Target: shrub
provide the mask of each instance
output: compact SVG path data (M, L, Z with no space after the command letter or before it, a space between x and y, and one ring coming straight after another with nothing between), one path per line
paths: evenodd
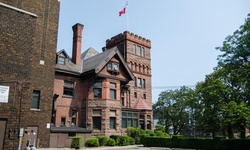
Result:
M163 125L161 125L157 124L155 127L155 128L154 132L159 131L163 132L164 134L165 130Z
M120 146L125 146L129 145L130 141L130 137L128 136L120 136L118 139L118 143L116 143Z
M145 131L139 128L136 128L131 127L127 128L126 132L128 136L132 137L133 139L134 137L135 143L136 144L140 144L140 136L141 134L145 134Z
M155 136L162 137L166 137L170 138L170 135L161 131L157 130L159 131L155 131Z
M111 138L108 138L106 144L106 146L115 146L116 144L115 140Z
M100 146L105 146L107 142L108 138L109 137L103 136L97 136L99 143Z
M97 137L90 137L92 138L88 138L85 144L86 147L98 147L99 145L99 141Z
M130 140L129 145L135 145L135 139L132 137L130 137Z
M151 136L154 136L154 131L152 130L145 130L145 133Z
M113 138L116 143L116 145L118 145L119 139L121 135L111 135L110 137L112 140Z
M82 143L83 139L81 136L74 136L72 140L71 147L71 148L80 149L82 147Z

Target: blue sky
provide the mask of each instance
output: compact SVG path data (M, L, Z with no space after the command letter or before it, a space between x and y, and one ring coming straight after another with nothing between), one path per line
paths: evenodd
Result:
M186 85L195 85L196 83L205 79L205 75L212 73L214 68L217 64L216 58L220 53L214 48L222 45L222 43L227 36L230 35L242 25L250 10L250 0L156 0L128 0L128 5L126 14L119 17L118 12L122 10L126 4L126 0L61 0L57 51L65 49L70 56L72 52L72 26L78 22L84 25L82 41L82 52L91 47L101 52L106 40L114 36L127 30L131 32L151 40L152 93L152 101L156 102L160 93L170 88Z

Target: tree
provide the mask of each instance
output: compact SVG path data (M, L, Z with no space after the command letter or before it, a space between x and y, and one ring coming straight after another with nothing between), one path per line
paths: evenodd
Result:
M231 35L227 37L223 43L222 47L215 48L223 53L217 57L219 61L216 70L223 69L223 73L221 76L222 81L227 87L228 94L226 98L228 101L228 106L232 107L241 106L242 103L246 105L246 106L250 106L250 13L246 20L244 25L240 26L239 30L237 30ZM245 127L249 125L248 122L244 121L238 122L230 121L232 125L240 129L241 134L241 138L245 138ZM231 101L235 102L238 105L232 105ZM225 113L229 111L226 111L222 114L227 116ZM232 115L236 117L238 115ZM238 118L233 118L236 119Z
M178 134L183 127L187 126L189 123L189 108L188 103L191 98L192 100L193 93L194 93L192 89L184 86L179 89L173 90L168 90L160 93L158 101L153 105L153 109L155 116L156 114L160 115L159 118L160 122L163 122L163 125L165 125L165 129L169 134L171 126L173 129L173 134Z
M232 101L227 104L227 105L222 106L221 111L221 115L224 116L220 118L220 122L221 121L223 125L228 126L233 126L240 131L245 129L242 129L242 127L248 127L249 129L250 117L250 107L243 103L238 104L234 101ZM242 134L241 137L244 137L245 132L243 136Z
M229 102L227 95L229 95L228 91L226 86L221 78L221 74L223 73L223 69L219 69L206 76L205 81L203 82L199 82L196 86L196 90L198 97L199 103L199 107L197 107L197 112L201 115L198 115L197 119L198 127L204 131L207 132L211 132L214 138L215 134L216 133L222 129L221 127L222 127L220 120L221 114L221 107ZM229 137L233 137L233 135L232 128L228 127L229 135Z

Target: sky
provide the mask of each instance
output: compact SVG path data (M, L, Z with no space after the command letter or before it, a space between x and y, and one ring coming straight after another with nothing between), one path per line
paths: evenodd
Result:
M187 86L194 87L199 81L204 81L205 76L213 72L213 68L217 66L217 56L221 53L214 48L221 46L226 37L233 34L240 26L244 24L245 20L250 12L250 0L157 0L67 0L60 0L60 7L59 26L57 51L65 49L69 56L72 56L72 36L73 38L72 26L78 22L84 25L82 40L82 53L90 47L92 47L100 52L105 45L105 41L118 34L128 31L143 37L151 41L151 57L152 91L152 100L154 104L157 101L160 93L166 90L175 88L181 86ZM126 13L120 17L119 12L126 6L126 2L128 2Z

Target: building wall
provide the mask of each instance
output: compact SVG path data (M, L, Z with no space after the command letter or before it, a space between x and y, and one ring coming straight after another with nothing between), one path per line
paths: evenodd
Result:
M50 123L51 116L53 91L54 67L58 27L59 7L60 4L58 0L32 1L28 0L0 0L3 3L15 7L14 9L0 6L1 15L0 34L0 48L1 52L0 59L0 85L5 85L10 86L10 90L9 103L5 104L0 104L1 113L0 118L8 118L6 129L4 149L16 149L18 145L18 136L13 129L18 130L20 127L25 129L28 127L38 127L37 138L36 143L38 147L49 147L49 137L50 129L46 128L47 123ZM32 92L34 90L40 90L40 106L38 110L31 110ZM8 134L10 131L16 134L12 138L9 138ZM13 119L13 110L18 115L18 119ZM26 145L24 140L22 148Z
M81 112L82 108L82 91L83 93L82 79L78 76L60 73L57 72L55 76L54 85L54 93L59 95L55 102L56 108L56 114L55 126L61 126L61 117L65 117L66 119L66 126L71 126L72 124L72 115L71 113L73 109L77 111L76 116L76 126L82 126L81 124L82 120L81 116L82 116ZM72 97L65 96L63 93L64 89L64 81L69 81L74 82L74 96Z
M135 77L135 79L134 80L129 82L130 88L130 99L131 99L130 103L131 103L130 107L135 109L138 103L139 99L142 99L148 106L151 110L152 110L152 95L151 64L151 51L150 53L151 45L151 41L142 37L126 31L125 32L115 36L110 39L106 40L106 49L108 49L112 47L117 46L127 63L133 73ZM141 112L141 115L146 116L150 115L150 119L146 119L146 117L144 117L144 123L150 121L150 129L153 129L153 122L152 111L149 110ZM144 49L144 56L139 55L134 53L133 45L137 45ZM137 78L145 79L145 88L138 88L135 84ZM144 68L144 73L141 69L139 72L139 66ZM146 127L146 124L143 125Z

